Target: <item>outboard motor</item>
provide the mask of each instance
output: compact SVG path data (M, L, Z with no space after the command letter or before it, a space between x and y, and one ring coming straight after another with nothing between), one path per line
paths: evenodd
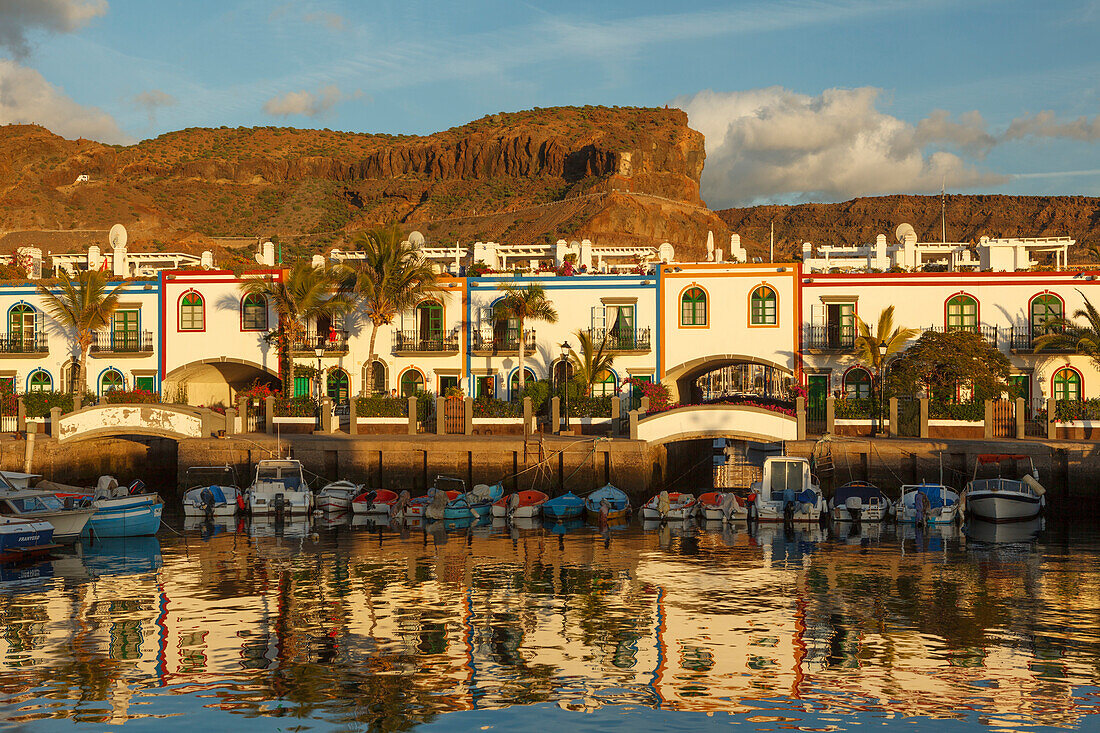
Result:
M861 514L862 502L859 497L851 496L845 500L845 506L852 522L858 524L861 520Z
M783 519L785 523L793 523L794 519L796 504L794 501L785 501L783 509Z
M140 479L135 479L132 483L128 489L128 494L133 495L142 493L145 487L145 483Z
M216 502L214 494L210 488L206 486L200 493L199 498L205 514L209 517L213 515Z
M283 493L276 493L272 502L272 507L277 515L282 514L286 511L287 503Z

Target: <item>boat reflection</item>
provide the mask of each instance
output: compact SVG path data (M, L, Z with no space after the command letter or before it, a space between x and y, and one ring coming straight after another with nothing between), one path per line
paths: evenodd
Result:
M1036 539L1044 527L1044 518L1036 517L1026 521L1010 522L993 522L971 517L964 526L964 531L968 540L979 543L996 544L1030 544Z

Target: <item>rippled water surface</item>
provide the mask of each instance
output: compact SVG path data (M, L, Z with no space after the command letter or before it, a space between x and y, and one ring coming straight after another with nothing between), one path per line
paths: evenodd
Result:
M0 721L45 730L123 724L127 732L184 725L252 730L514 730L525 729L665 731L742 727L754 730L844 730L883 726L915 731L1100 729L1100 536L1086 524L1050 523L1034 537L1026 527L939 530L885 527L813 529L630 526L600 533L593 527L484 526L403 530L318 521L308 524L204 524L178 519L159 536L68 549L53 560L4 570L0 585Z

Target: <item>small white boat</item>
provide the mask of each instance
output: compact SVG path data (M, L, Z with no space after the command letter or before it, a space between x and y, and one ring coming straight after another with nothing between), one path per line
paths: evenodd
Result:
M974 475L964 491L962 499L963 511L968 518L974 517L993 522L1008 522L1029 520L1039 515L1045 505L1045 490L1038 481L1038 473L1030 456L1017 454L982 454L977 457ZM1003 463L1011 462L1015 465L1023 460L1029 464L1031 470L1018 479L1011 479L1000 476L993 478L977 478L981 466L997 466L999 474Z
M0 515L31 521L43 520L49 522L54 528L53 541L76 541L96 510L90 506L78 508L74 502L65 502L51 493L32 490L8 491L0 495Z
M359 515L389 516L397 506L399 499L405 498L402 507L410 502L408 491L402 491L400 495L389 489L378 489L363 492L354 497L351 503L353 513Z
M812 474L807 459L787 456L773 456L765 459L762 481L752 483L752 490L756 497L753 505L759 522L818 522L827 516L827 504Z
M535 490L525 490L502 496L492 506L492 516L500 518L509 517L513 519L528 519L541 516L541 508L549 499L548 495L543 492Z
M832 518L837 521L872 522L882 522L892 511L891 502L879 488L867 482L861 481L852 481L837 488L829 502Z
M351 508L352 501L362 490L362 486L346 480L339 480L325 485L316 495L315 501L318 510L331 514L346 512Z
M747 519L747 507L750 500L746 497L739 497L731 491L713 491L700 494L697 505L697 510L701 519L708 521L726 522Z
M642 518L646 520L663 520L680 521L691 517L695 512L698 502L693 494L663 491L650 499L641 509Z
M960 497L956 491L942 484L930 483L922 483L913 485L902 485L901 496L898 503L897 516L898 522L909 524L952 524L956 520Z
M268 459L259 461L253 483L246 492L250 511L253 515L282 514L308 515L314 507L314 494L309 489L304 477L304 473L300 462L292 459Z
M233 517L242 506L241 491L237 484L237 478L234 469L226 466L201 466L188 468L184 479L187 486L182 501L185 517L204 517L208 515L216 517Z

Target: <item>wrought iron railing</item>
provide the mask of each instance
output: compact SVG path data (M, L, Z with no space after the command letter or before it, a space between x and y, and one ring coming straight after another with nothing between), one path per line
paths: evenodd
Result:
M586 332L591 339L594 346L598 348L600 342L604 342L606 350L615 351L648 351L651 347L650 327L627 329L614 327L601 329L587 329Z
M514 331L501 332L491 329L472 331L470 335L471 339L471 351L513 352L518 350L518 334ZM528 330L524 336L524 345L525 351L530 352L534 350L536 341L535 330Z
M1027 352L1035 350L1035 341L1048 332L1034 332L1030 326L1026 325L1018 326L1012 328L1010 334L1010 350L1017 352ZM1053 353L1072 353L1075 349L1071 346L1063 346L1061 347L1049 347L1043 350Z
M823 349L848 350L854 348L856 340L856 332L854 326L843 326L839 324L827 324L822 326L808 326L806 336L806 347L813 349Z
M439 332L425 334L417 329L407 331L394 331L393 336L393 352L459 352L459 336L457 331L446 333Z
M149 331L99 331L94 333L94 339L90 349L90 353L152 353L154 341L153 333Z
M348 353L348 333L345 329L327 332L304 332L291 339L291 350L295 352L312 354L318 346L322 346L326 354L335 353Z
M48 353L48 340L46 334L40 332L33 334L14 334L0 335L0 353L21 354Z

